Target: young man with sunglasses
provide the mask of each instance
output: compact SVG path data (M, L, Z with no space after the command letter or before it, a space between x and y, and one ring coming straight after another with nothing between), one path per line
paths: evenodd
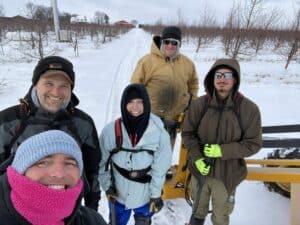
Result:
M194 63L186 56L180 53L181 42L182 40L180 27L170 26L163 29L161 36L154 36L151 48L151 52L140 59L131 78L131 83L141 83L145 85L150 97L152 112L160 117L164 123L165 127L170 134L172 147L174 146L177 131L180 126L180 119L182 115L188 107L191 99L197 97L198 89L198 77ZM171 170L169 170L167 177L169 179L172 175Z
M192 174L191 181L191 195L193 199L193 207L189 225L203 225L206 217L209 211L210 200L211 200L212 212L211 218L213 225L229 225L229 216L232 212L234 207L236 187L245 179L247 172L246 164L244 158L252 155L258 152L262 145L261 118L258 106L246 97L241 95L238 91L240 83L240 67L238 61L234 59L220 59L215 62L210 70L207 74L204 81L205 89L207 94L200 97L191 103L184 121L182 131L182 136L185 147L188 149L188 166Z

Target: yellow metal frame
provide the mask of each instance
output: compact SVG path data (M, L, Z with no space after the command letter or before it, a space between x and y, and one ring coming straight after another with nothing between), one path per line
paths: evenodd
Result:
M246 160L248 165L263 165L280 166L278 167L258 167L248 166L248 171L247 180L254 180L272 182L282 182L291 183L291 197L290 202L291 206L290 213L291 217L290 219L291 225L300 225L300 213L298 212L300 208L300 168L294 168L290 166L300 166L300 160L267 160L251 159Z
M246 179L249 180L261 181L272 182L285 182L291 184L291 198L290 202L291 206L291 221L290 225L300 225L300 213L298 212L300 208L300 168L293 168L299 166L300 166L300 160L272 160L250 159L246 159L248 172ZM179 166L172 166L173 174L173 178L166 181L163 190L163 199L185 198L185 188L176 188L177 182L181 182L185 185L189 174L188 170L182 172L182 168L185 164L186 160L186 155L187 151L182 147L180 154L180 161ZM270 166L272 167L267 167L267 165Z

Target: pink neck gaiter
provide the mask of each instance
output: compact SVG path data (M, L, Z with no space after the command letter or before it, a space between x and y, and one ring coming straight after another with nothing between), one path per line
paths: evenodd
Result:
M14 169L10 166L7 170L8 181L12 189L10 194L11 200L16 210L27 220L34 225L64 225L64 219L71 215L71 214L74 209L77 200L82 190L83 184L82 180L79 181L77 185L71 188L64 190L57 190L49 188L36 182L31 180L25 176L21 175Z

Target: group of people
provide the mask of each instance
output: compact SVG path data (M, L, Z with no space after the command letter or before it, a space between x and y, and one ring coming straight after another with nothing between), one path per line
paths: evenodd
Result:
M75 83L75 74L72 63L66 59L58 56L50 56L40 60L34 70L31 87L25 97L21 99L19 104L0 112L0 201L0 220L6 224L31 224L36 225L75 224L96 225L107 224L97 211L100 198L100 185L109 200L109 225L126 225L133 211L136 225L150 225L152 216L161 210L164 204L162 198L162 189L166 178L171 177L172 150L175 142L177 131L181 130L183 143L188 151L187 164L192 175L191 182L191 193L193 204L189 225L203 225L209 210L209 203L212 202L212 214L211 219L214 225L229 225L229 216L233 210L236 188L246 176L247 172L244 158L256 153L262 146L260 111L255 104L239 92L240 78L240 66L236 59L220 59L216 61L207 74L204 80L206 95L197 98L199 83L194 63L180 52L182 41L182 33L178 27L170 26L165 28L160 36L154 36L150 53L140 59L133 73L130 84L124 89L120 105L121 109L121 117L104 126L99 137L93 119L88 114L77 108L79 101L73 91ZM81 204L83 198L85 207ZM183 114L184 121L180 122Z

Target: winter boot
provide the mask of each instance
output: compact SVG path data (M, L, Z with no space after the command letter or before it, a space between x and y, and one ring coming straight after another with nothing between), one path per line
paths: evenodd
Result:
M138 216L134 216L135 221L135 225L151 225L151 218L149 217Z
M201 219L195 218L193 214L192 213L190 220L189 225L204 225L205 219L206 218Z

